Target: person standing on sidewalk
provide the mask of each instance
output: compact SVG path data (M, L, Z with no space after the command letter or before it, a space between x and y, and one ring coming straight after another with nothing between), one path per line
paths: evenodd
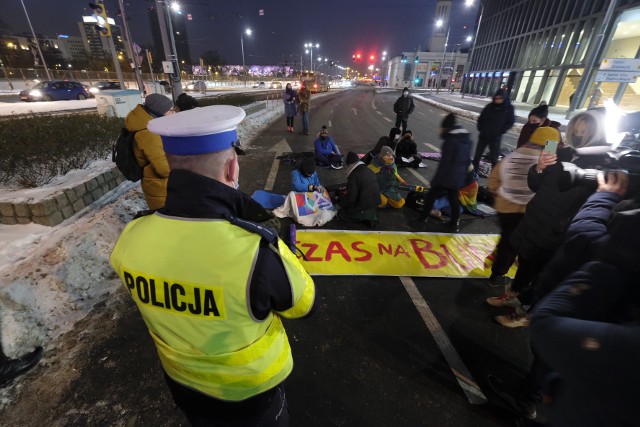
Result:
M170 167L166 204L159 212L139 216L127 225L118 239L110 258L111 266L120 278L136 304L155 343L167 384L174 400L193 426L230 425L241 426L288 426L289 412L282 382L292 373L293 361L291 349L281 318L296 319L308 316L314 307L315 283L295 256L279 238L275 230L256 223L263 209L251 198L238 190L240 169L238 161L239 147L236 127L246 115L239 107L213 105L150 121L149 130L161 136Z
M306 85L302 82L300 89L298 90L297 97L298 106L301 117L303 128L302 134L309 135L309 129L308 114L310 107L310 92Z
M414 104L413 99L409 93L408 87L404 87L402 94L396 101L393 106L393 110L396 116L395 128L402 126L402 136L406 131L407 127L407 123L409 116L413 111L415 107Z
M487 147L489 147L491 163L493 167L498 161L501 145L501 141L502 135L508 131L513 125L515 121L515 115L513 105L509 102L505 102L505 94L501 88L495 94L491 103L486 105L478 118L477 125L479 136L473 161L474 170L479 170L479 164L482 156Z
M288 83L283 94L283 100L285 112L287 123L288 132L294 132L294 118L296 114L296 91L292 89L292 84Z

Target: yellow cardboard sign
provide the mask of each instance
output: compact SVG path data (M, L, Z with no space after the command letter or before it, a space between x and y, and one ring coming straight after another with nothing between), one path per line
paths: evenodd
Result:
M362 231L339 230L305 230L297 232L296 245L305 255L306 260L301 258L302 264L310 275L372 275L395 276L457 277L488 277L491 273L491 255L499 239L499 235L457 234ZM508 274L513 275L515 271L515 266Z

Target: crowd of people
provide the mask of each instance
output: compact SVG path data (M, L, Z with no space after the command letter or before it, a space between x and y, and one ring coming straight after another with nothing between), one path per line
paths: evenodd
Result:
M315 284L280 236L269 212L239 189L241 151L235 127L246 116L242 109L229 106L198 107L197 101L185 94L174 103L167 97L152 93L125 118L126 128L135 133L134 155L143 170L142 189L149 208L124 228L109 261L138 307L157 348L166 382L173 398L194 426L242 422L246 425L288 425L288 407L283 382L293 369L293 358L281 317L298 320L312 314L315 302ZM421 222L440 215L433 208L437 199L446 198L451 212L448 227L452 233L460 231L461 189L468 185L487 146L492 167L487 186L494 197L501 232L488 284L501 289L501 294L485 300L492 307L510 307L510 313L494 317L499 324L512 328L530 326L534 361L526 377L508 390L499 378L488 378L493 391L527 419L534 419L541 394L549 404L548 419L551 425L635 425L635 386L640 377L634 363L640 354L640 292L636 286L640 253L634 238L640 225L640 195L631 191L628 174L618 171L599 174L595 187L567 184L567 164L589 167L578 151L585 147L606 146L603 115L595 110L576 114L569 123L563 139L557 122L550 121L545 103L534 108L520 134L516 150L499 159L501 137L514 123L513 107L504 91L498 90L478 118L479 137L473 158L471 137L452 113L443 118L438 132L442 142L441 160L422 203ZM291 173L292 189L297 192L323 191L316 168L347 169L347 181L337 203L339 221L363 223L375 229L380 208L402 209L406 202L402 188L407 185L397 167L420 167L421 160L406 121L415 107L406 87L394 106L398 123L362 158L351 150L344 157L324 125L315 139L313 156L304 157ZM303 114L303 134L308 134L309 98L304 88L296 93L288 84L283 96L288 132L293 132L297 107ZM14 361L5 356L0 345L0 387L36 365L42 355L42 347ZM150 300L147 290L157 281L157 299ZM519 266L513 281L506 274L515 262ZM616 387L608 387L613 376Z

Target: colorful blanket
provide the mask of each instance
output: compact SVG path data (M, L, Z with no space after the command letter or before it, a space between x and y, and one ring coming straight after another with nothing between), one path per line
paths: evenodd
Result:
M308 227L323 225L331 220L336 215L336 211L332 203L328 192L325 190L321 192L290 192L287 196L284 204L273 211L276 216L281 218L288 217L292 218L295 222Z

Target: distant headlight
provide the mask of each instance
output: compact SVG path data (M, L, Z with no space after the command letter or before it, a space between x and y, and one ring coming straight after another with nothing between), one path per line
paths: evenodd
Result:
M100 89L95 87L91 87L88 91L94 94L98 93L99 91L100 93Z
M34 97L38 97L42 96L42 95L41 91L37 90L31 90L29 93L29 95Z
M189 90L193 90L195 86L193 84L189 84L188 86L187 84L187 89Z

